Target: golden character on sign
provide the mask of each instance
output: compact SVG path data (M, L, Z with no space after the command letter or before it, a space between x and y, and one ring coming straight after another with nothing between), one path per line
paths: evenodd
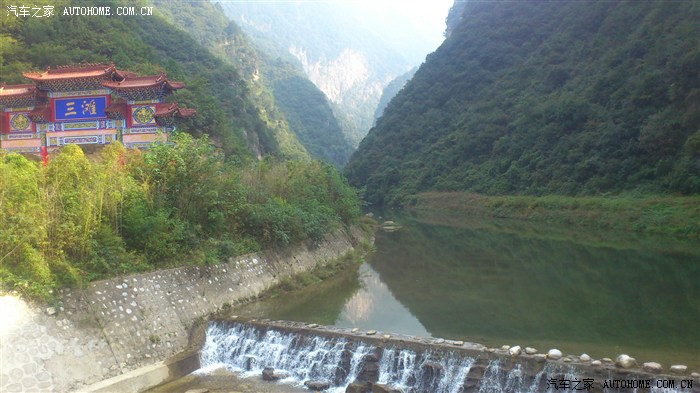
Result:
M66 109L65 116L76 115L77 113L75 110L75 102L73 101L71 101L66 103Z
M82 114L95 115L96 113L96 104L94 99L89 101L85 100L83 101L82 108Z

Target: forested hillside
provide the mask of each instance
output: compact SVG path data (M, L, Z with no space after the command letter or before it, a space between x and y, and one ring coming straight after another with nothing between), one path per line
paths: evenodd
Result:
M181 125L180 129L196 135L209 134L216 143L220 143L227 154L234 154L245 160L253 154L259 156L271 154L286 158L308 157L307 153L291 133L283 120L274 118L274 105L266 105L252 95L249 86L236 67L218 58L184 32L175 27L162 17L158 8L154 16L110 17L76 17L57 15L50 18L26 18L4 17L0 19L0 66L2 82L11 83L27 83L20 73L32 70L42 70L47 67L88 62L114 62L118 68L146 75L164 71L170 79L185 82L187 87L172 98L185 105L197 109L198 115L192 120ZM52 3L57 10L67 6L84 4L70 0L60 0ZM138 3L114 0L99 3L103 6L137 5Z
M384 88L380 99L376 109L374 117L375 119L375 124L376 126L376 121L383 113L386 107L394 96L396 96L398 93L413 76L417 70L417 67L415 67L407 72L397 77L388 84Z
M329 101L317 87L307 78L300 67L292 64L293 59L272 56L266 46L260 48L252 43L235 22L227 19L220 5L207 2L194 2L179 0L152 0L153 4L161 10L174 25L188 32L194 39L214 52L224 60L237 66L243 77L248 83L251 95L259 107L266 108L266 113L269 118L294 134L299 141L313 158L321 159L340 167L346 163L354 148L353 144L346 136L350 127L341 123L336 117Z
M395 97L345 168L351 183L365 189L369 203L403 204L411 194L427 190L456 190L492 194L515 194L608 195L622 192L700 194L700 35L698 29L700 3L652 1L588 2L468 2L453 10L448 20L448 39L428 59L399 95Z

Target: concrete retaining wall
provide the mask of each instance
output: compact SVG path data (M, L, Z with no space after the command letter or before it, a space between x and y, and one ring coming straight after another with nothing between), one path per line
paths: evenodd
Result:
M69 391L82 389L91 384L147 366L156 364L188 349L190 328L221 308L256 296L282 279L336 259L351 251L361 236L359 232L349 233L338 231L316 244L311 242L277 251L269 251L237 257L216 266L191 266L95 282L83 290L65 290L61 292L62 304L57 310L32 308L15 298L6 295L0 303L0 313L4 319L0 334L2 341L0 380L0 391Z

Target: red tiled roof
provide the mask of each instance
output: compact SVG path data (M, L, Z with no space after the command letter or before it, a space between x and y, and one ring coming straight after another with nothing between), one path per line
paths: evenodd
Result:
M155 117L162 117L174 114L179 117L191 117L196 113L196 109L183 108L179 108L176 103L169 103L171 104L164 105L157 108L154 114Z
M169 81L163 73L157 75L147 76L134 76L124 73L123 76L123 80L119 82L111 81L104 82L103 86L113 89L143 88L154 87L164 82L170 89L175 90L180 89L184 87L184 83L180 82L175 82Z
M132 77L136 77L138 76L136 73L128 71L116 70L115 73L118 78L122 80L126 78Z
M91 64L72 66L65 66L52 69L49 67L45 72L31 72L23 73L24 77L36 81L43 81L69 79L80 78L97 78L109 75L116 71L115 65L98 63L99 64Z
M0 87L0 96L5 97L9 97L30 96L35 94L36 90L36 86L33 84L25 84L11 85L7 85L3 83Z
M196 109L188 108L178 108L178 115L181 117L185 118L193 116L196 114Z

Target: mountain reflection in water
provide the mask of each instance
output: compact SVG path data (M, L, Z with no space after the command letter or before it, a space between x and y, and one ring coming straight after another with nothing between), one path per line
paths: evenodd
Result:
M386 218L402 223L403 228L395 233L377 232L376 253L363 265L321 284L236 310L237 314L424 336L434 336L482 343L489 346L516 345L535 347L542 352L554 347L574 355L586 353L596 358L611 357L624 353L637 358L638 362L657 361L667 368L672 364L687 364L691 371L700 371L700 253L695 242L673 238L556 227L550 225L448 216L399 213Z
M387 286L381 279L378 273L366 262L360 266L359 271L360 280L362 284L360 289L346 302L334 325L341 326L352 326L364 329L373 329L390 332L423 336L431 335L414 315L395 298Z

